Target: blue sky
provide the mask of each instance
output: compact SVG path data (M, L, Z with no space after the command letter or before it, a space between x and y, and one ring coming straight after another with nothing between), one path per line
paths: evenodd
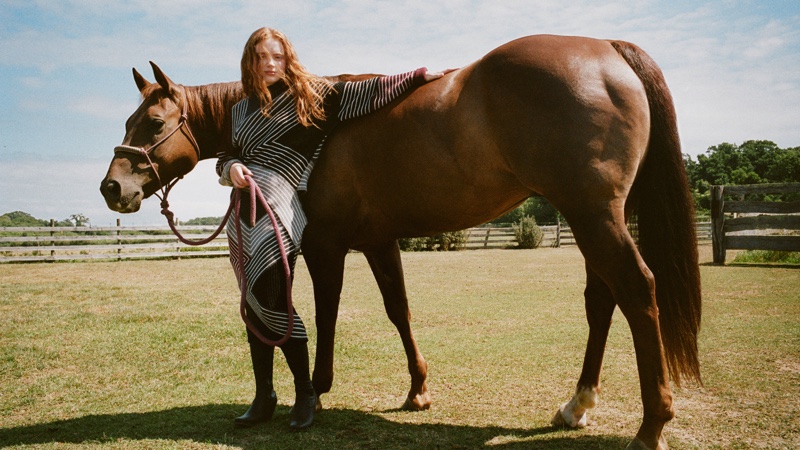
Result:
M154 60L174 81L189 85L238 80L241 50L250 32L264 25L280 29L290 37L307 69L319 74L371 72L396 73L424 66L434 69L467 65L501 43L529 34L554 33L629 40L644 48L661 65L675 98L684 153L696 155L719 143L761 139L773 140L782 148L800 145L800 0L651 1L537 0L391 0L387 1L341 0L154 1L136 0L3 0L0 11L0 213L21 210L43 219L63 219L79 212L90 218L93 225L110 225L119 217L125 225L164 224L156 199L149 199L137 215L121 215L108 211L97 189L111 158L113 147L122 141L125 121L140 100L130 73L133 66L152 80L148 60ZM204 162L175 189L170 200L178 217L221 216L225 210L229 191L217 185L212 162Z

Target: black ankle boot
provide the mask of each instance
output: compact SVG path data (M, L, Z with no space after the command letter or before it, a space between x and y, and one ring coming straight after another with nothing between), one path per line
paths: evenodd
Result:
M234 420L235 427L250 427L270 420L274 413L277 402L277 397L273 387L273 369L274 347L264 344L248 331L248 340L250 344L251 356L256 387L256 393L255 398L246 413Z
M257 393L256 397L247 411L241 416L234 419L234 423L236 427L241 428L251 427L264 422L271 420L277 404L277 396L273 389L269 394L263 394Z
M290 423L290 428L297 430L308 428L313 424L317 398L310 380L301 387L295 386L296 398L295 403L291 411L292 415Z
M307 428L313 424L317 399L309 375L309 360L306 340L291 339L281 347L294 378L296 397L294 406L292 407L290 425L292 429L299 430Z

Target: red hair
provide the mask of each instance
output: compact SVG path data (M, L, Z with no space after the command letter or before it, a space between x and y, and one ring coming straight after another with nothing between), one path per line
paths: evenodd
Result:
M255 49L261 42L271 39L278 41L283 47L285 60L284 81L289 88L290 93L296 98L296 109L299 122L305 126L312 126L315 120L325 120L321 94L313 86L329 82L307 71L300 63L293 46L284 34L274 29L263 27L252 33L245 45L241 61L241 73L244 92L248 95L254 95L260 100L261 112L265 117L269 117L269 110L272 104L272 97L265 82L258 71L258 56Z

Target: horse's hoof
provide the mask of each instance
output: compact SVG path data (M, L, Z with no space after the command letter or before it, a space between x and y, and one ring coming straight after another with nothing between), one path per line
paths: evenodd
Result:
M315 412L317 412L321 411L323 407L321 401L320 397L318 394L316 401L315 408Z
M656 448L652 448L648 446L642 441L638 437L634 438L632 442L626 447L626 450L668 450L668 446L665 437L662 435L659 440L658 444Z
M580 417L576 417L566 410L568 403L564 403L556 413L550 423L555 427L582 428L587 427L587 416L585 412Z
M401 408L402 410L411 411L420 411L429 409L432 403L430 394L427 391L423 394L417 395L412 397L408 397Z

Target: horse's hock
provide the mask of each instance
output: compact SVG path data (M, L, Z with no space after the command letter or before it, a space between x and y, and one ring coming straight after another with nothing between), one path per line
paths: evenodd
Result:
M727 186L718 185L712 186L711 208L712 224L713 260L715 264L725 264L727 249L791 251L800 251L800 201L755 201L747 200L747 196L751 194L767 195L772 194L800 194L800 183L785 183L781 184L770 184Z

